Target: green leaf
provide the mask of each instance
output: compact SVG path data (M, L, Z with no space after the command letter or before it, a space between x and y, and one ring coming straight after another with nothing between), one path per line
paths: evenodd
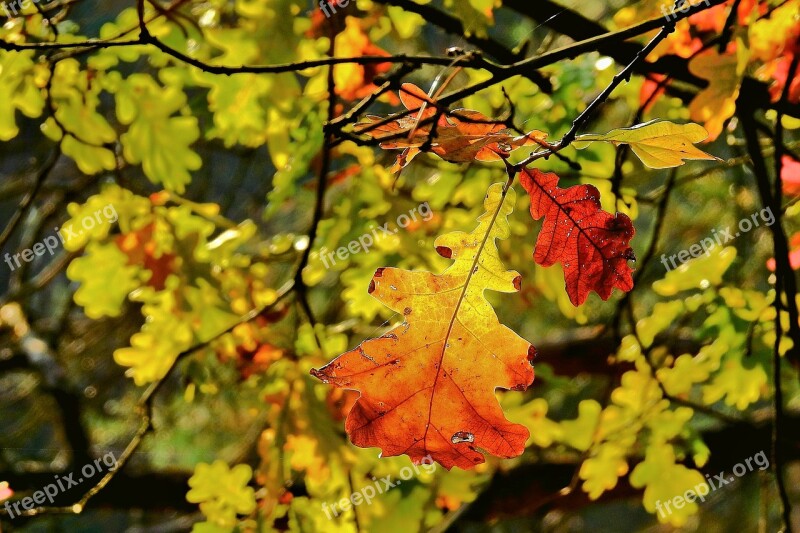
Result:
M736 249L732 247L715 247L708 254L692 259L668 272L664 278L653 283L653 291L662 296L672 296L684 290L699 289L704 289L721 284L723 275L735 260L737 253Z
M150 76L143 74L132 74L122 85L116 95L117 105L117 117L121 123L129 125L129 130L120 137L123 148L123 155L128 162L135 164L141 163L145 174L152 182L163 184L166 189L182 194L191 179L189 171L199 169L202 164L201 157L189 147L200 137L197 118L190 116L171 116L186 105L186 94L177 87L160 87Z
M651 315L638 321L636 325L637 334L642 344L645 348L651 346L657 334L667 329L684 311L684 304L680 299L668 302L660 302L654 305Z
M114 353L114 358L118 365L130 367L126 374L132 377L136 384L140 386L163 378L180 353L191 346L194 338L191 328L183 319L176 314L176 292L173 286L168 286L167 290L156 293L144 290L138 299L147 300L142 312L148 317L140 332L131 336L130 347L117 349Z
M50 94L55 110L55 119L50 117L44 127L45 133L52 139L62 141L61 147L63 152L74 160L81 171L87 174L95 174L105 170L113 170L116 166L116 160L113 152L103 146L117 141L116 132L97 110L100 104L100 94L104 75L81 70L79 61L72 59L66 59L56 64L50 90Z
M676 459L673 447L667 444L657 444L648 447L645 461L637 465L632 472L630 478L631 485L636 488L645 487L644 498L644 506L650 513L655 513L659 521L663 523L668 522L675 526L680 526L686 523L687 519L698 511L698 503L694 501L687 501L679 508L675 505L662 511L667 502L671 503L674 498L679 497L683 498L687 491L693 491L697 494L710 492L703 475L699 472L676 463Z
M596 400L584 400L578 405L579 415L575 420L566 420L561 422L561 427L564 435L563 442L576 449L582 451L588 450L594 439L595 434L602 407Z
M595 450L591 457L583 462L579 471L580 478L584 480L582 487L584 491L588 493L590 500L597 500L605 491L613 489L616 485L619 478L628 473L628 464L625 459L626 449L616 443L604 443Z
M85 255L72 261L67 270L67 276L72 280L81 283L74 296L75 303L84 307L85 314L90 318L114 317L120 315L124 301L129 293L140 285L138 277L140 267L127 265L128 257L113 244L100 244L92 241L87 247Z
M46 80L47 70L43 65L38 66L34 63L35 51L29 51L9 52L0 50L0 141L9 141L19 134L15 114L17 110L26 116L32 118L39 117L44 109L45 101L40 89Z

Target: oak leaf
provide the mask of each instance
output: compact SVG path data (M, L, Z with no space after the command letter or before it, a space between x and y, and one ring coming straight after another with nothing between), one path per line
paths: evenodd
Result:
M404 149L392 170L396 172L405 166L422 151L430 151L447 161L457 163L473 161L495 161L509 157L511 152L518 148L542 143L547 135L540 131L535 130L523 135L514 135L505 123L491 119L478 111L461 109L444 112L438 109L438 104L416 85L405 83L399 92L400 99L406 108L413 113L391 120L379 116L369 115L355 126L355 132L365 134L377 140L386 139L379 145L385 149Z
M709 133L709 141L715 140L722 132L724 123L734 114L743 76L749 57L748 49L740 44L737 54L720 54L712 49L692 59L689 65L689 70L694 75L709 81L709 85L695 96L689 107L691 120L703 122Z
M685 160L716 160L717 158L706 153L693 145L704 140L708 137L708 132L702 127L693 123L679 125L668 121L651 121L628 128L615 129L605 134L590 134L578 136L575 146L580 149L586 147L590 141L601 141L610 142L615 145L626 144L630 145L631 149L648 168L658 169L669 168L683 165Z
M377 75L388 72L392 66L390 62L376 64L372 63L362 65L355 63L347 63L336 65L334 69L334 76L336 93L344 99L349 101L361 99L378 90L373 80ZM361 26L361 20L349 16L345 20L345 30L336 38L335 57L385 56L389 58L390 54L372 42ZM390 93L390 102L396 105L396 99Z
M456 232L439 237L435 243L438 254L455 261L443 274L387 268L377 270L368 291L382 303L405 316L406 322L381 337L365 341L355 349L341 355L319 370L311 370L314 376L339 388L358 390L361 394L346 419L345 428L354 444L361 447L381 447L383 456L408 455L416 464L428 455L448 469L454 466L467 469L484 462L483 452L506 458L521 455L529 435L528 429L506 419L495 395L495 388L525 390L535 377L531 363L535 348L497 320L494 309L484 297L484 290L512 293L519 290L521 277L517 272L504 269L494 240L508 238L510 231L507 218L515 202L515 192L496 183L489 189L485 202L486 213L480 217L478 227L470 233Z
M127 256L127 266L140 266L150 273L145 284L159 291L164 290L167 278L176 271L176 265L177 257L171 253L159 251L153 234L157 231L155 222L151 222L141 229L113 237L114 241L119 249Z
M557 187L559 177L553 173L544 173L536 169L524 169L520 176L520 182L529 195L531 202L530 213L536 221L544 216L544 222L535 247L534 260L542 266L550 266L558 262L563 264L567 292L573 305L582 305L591 291L595 291L606 301L615 287L627 292L633 287L632 270L627 260L636 260L629 243L635 232L629 216L621 213L613 215L601 209L598 190L593 185L578 185L565 189Z

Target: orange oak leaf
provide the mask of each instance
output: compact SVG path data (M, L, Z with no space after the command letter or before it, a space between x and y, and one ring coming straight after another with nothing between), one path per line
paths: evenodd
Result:
M326 397L326 405L331 416L337 422L344 421L358 398L359 394L353 390L338 389L334 388L329 391Z
M734 114L744 72L747 64L749 51L743 47L739 47L738 53L730 53L720 54L714 50L709 50L691 60L689 64L689 69L694 75L709 81L709 85L698 93L690 104L689 109L692 120L704 123L706 129L710 133L707 142L715 140L722 133L725 122Z
M478 227L470 233L456 232L441 236L435 242L437 253L455 262L441 274L392 268L377 269L369 288L371 295L393 310L404 315L406 321L381 337L368 340L311 374L339 388L357 390L361 393L346 419L345 428L354 444L361 447L380 447L384 456L408 455L416 464L429 455L447 469L457 466L466 470L485 461L483 452L505 458L521 455L530 434L527 428L506 419L495 395L495 388L525 390L535 378L531 362L535 354L534 347L500 322L484 294L486 290L510 293L519 291L521 278L517 272L504 269L494 240L507 238L510 233L507 217L513 209L516 193L498 183L489 189L485 202L486 213L480 217Z
M547 136L544 132L534 130L524 135L515 136L505 123L490 119L478 111L463 109L443 112L438 109L438 104L416 85L404 83L399 93L400 99L407 109L415 112L392 120L378 116L370 115L356 125L355 130L378 140L387 139L379 144L383 149L404 149L392 170L397 171L404 167L421 151L431 151L446 161L458 163L475 160L484 161L495 161L509 157L512 151L521 147L542 143Z
M359 65L354 63L342 64L334 66L334 74L336 93L344 99L349 101L363 98L374 92L378 87L372 82L378 74L389 72L392 63L383 63ZM345 30L336 38L335 57L385 56L389 58L390 54L370 41L369 37L362 28L360 20L353 17L347 17L345 21ZM398 103L393 94L389 93L389 100L394 106Z
M574 306L582 305L591 291L596 291L603 300L607 300L615 287L627 292L633 287L632 270L627 261L636 259L629 243L635 232L631 221L626 214L619 213L613 215L601 209L599 192L593 185L578 185L565 189L557 187L559 177L553 173L544 173L536 169L524 169L520 176L520 182L529 195L531 202L530 213L535 220L545 217L535 248L534 259L539 265L550 266L560 261L563 265L567 293Z
M167 278L175 271L176 255L169 253L159 253L154 235L156 229L153 222L140 229L126 234L116 236L114 240L117 246L128 258L127 264L141 266L152 274L147 281L147 285L158 290L164 290Z

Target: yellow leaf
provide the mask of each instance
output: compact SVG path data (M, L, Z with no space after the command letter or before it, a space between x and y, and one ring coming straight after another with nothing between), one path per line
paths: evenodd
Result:
M639 338L643 346L647 347L651 346L656 336L657 335L668 328L684 311L684 306L683 302L679 300L656 303L650 316L643 318L636 323L636 330Z
M740 351L728 352L719 372L714 377L711 383L703 387L703 403L710 405L724 398L726 404L743 411L751 404L758 401L767 391L768 376L763 367L757 364L750 366L743 359L744 354Z
M18 51L10 52L0 51L0 115L0 141L8 141L20 134L16 119L16 111L18 110L24 115L30 118L36 118L40 116L44 108L45 102L36 81L35 55L34 51Z
M239 464L231 468L220 459L211 464L202 463L198 464L193 475L189 480L190 489L186 496L187 501L200 504L200 509L212 525L222 528L233 528L236 523L236 515L246 515L252 513L256 508L255 490L247 485L253 474L252 468L245 464Z
M709 133L709 141L716 139L722 131L724 122L734 114L736 107L736 101L747 60L746 54L748 49L741 42L737 48L743 52L738 55L720 55L716 51L711 50L693 59L689 64L689 70L695 75L709 81L709 85L694 98L689 107L691 118L704 123Z
M540 398L536 398L529 402L513 407L507 406L514 398L510 396L504 396L504 405L507 409L508 419L512 422L522 424L529 428L531 434L525 446L535 445L544 448L550 447L555 442L562 442L564 438L563 424L558 423L546 417L549 408L547 400ZM537 371L541 367L537 366Z
M628 473L628 465L625 457L626 449L614 443L605 443L599 447L592 457L582 463L579 473L580 478L585 480L582 486L583 490L588 493L590 500L598 499L606 490L612 490L616 485L619 478Z
M669 271L664 278L653 283L653 291L662 296L672 296L682 291L692 289L703 289L720 284L724 274L736 258L737 252L734 247L729 246L724 248L716 247L710 251L709 255L701 255L700 257L691 259L677 268Z
M677 357L671 368L659 368L656 373L659 380L669 394L676 396L688 394L694 384L705 382L713 371L717 369L724 354L729 348L728 344L723 340L717 338L712 344L702 347L696 356L689 354L683 354Z
M90 318L96 319L107 316L114 317L121 313L123 304L128 293L139 286L138 275L139 267L127 265L128 257L113 244L107 245L91 242L87 247L85 256L76 259L68 266L67 275L71 280L79 282L80 286L74 295L74 299L77 304L83 306L85 314Z
M561 421L561 426L563 430L563 442L576 449L583 451L588 450L593 441L602 406L596 400L585 400L580 402L578 408L579 412L578 419Z
M684 525L689 516L697 513L698 507L696 500L700 496L705 496L710 492L705 480L700 472L676 463L675 451L671 445L658 443L648 447L645 460L636 466L630 476L630 484L636 488L645 487L643 504L646 510L657 515L659 521L663 523L668 522L676 526Z
M714 160L719 159L696 148L693 144L705 140L708 136L708 132L702 127L695 123L683 124L676 124L669 121L652 121L629 128L621 128L613 130L605 134L591 134L578 136L575 146L579 149L583 149L592 141L612 142L614 145L627 144L648 168L659 169L674 167L683 165L685 160Z

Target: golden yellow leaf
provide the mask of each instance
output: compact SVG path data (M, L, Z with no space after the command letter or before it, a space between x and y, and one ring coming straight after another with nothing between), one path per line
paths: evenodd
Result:
M629 128L623 128L615 129L605 134L590 134L578 136L575 146L579 149L583 149L592 141L610 142L615 145L628 144L634 152L647 167L655 169L669 168L683 165L685 160L715 160L716 158L695 147L694 144L704 140L710 135L703 127L693 123L683 124L678 124L668 121L652 121Z
M720 55L715 50L711 50L693 59L689 64L689 70L695 75L709 81L709 85L694 98L689 107L691 119L704 123L709 133L709 141L716 139L722 131L724 123L734 114L742 78L747 61L747 49L743 46L738 46L742 53Z

